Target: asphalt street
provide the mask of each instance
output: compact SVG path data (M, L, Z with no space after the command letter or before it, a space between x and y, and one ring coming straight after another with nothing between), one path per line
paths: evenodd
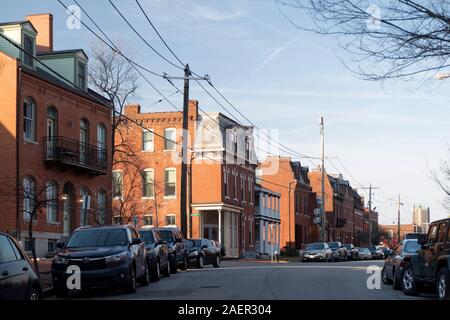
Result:
M391 286L384 285L380 279L381 284L378 289L376 280L371 282L374 288L369 289L367 283L370 275L367 271L369 266L375 266L382 267L383 261L359 261L335 263L281 263L277 264L258 262L224 261L219 269L207 266L203 269L189 269L162 279L158 282L152 282L146 287L138 287L136 294L123 294L120 290L106 289L98 289L87 293L82 292L71 295L70 299L159 299L163 300L174 299L186 300L205 299L235 300L240 299L274 300L281 299L293 300L300 299L382 299L393 300L416 299L432 299L434 295L424 294L419 297L408 297L401 292L393 290Z

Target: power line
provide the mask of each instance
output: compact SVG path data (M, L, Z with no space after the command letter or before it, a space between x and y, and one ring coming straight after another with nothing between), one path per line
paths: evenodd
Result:
M149 43L133 26L128 20L122 13L114 4L112 0L108 0L111 5L127 24L149 48L164 60L173 66L179 69L183 70L185 69L177 65L168 59L160 53L154 48Z

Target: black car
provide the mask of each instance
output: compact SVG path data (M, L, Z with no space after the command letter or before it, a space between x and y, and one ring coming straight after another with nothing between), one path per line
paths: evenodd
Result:
M146 260L146 246L133 226L116 226L88 227L81 227L74 231L65 244L59 242L57 246L61 249L55 256L52 263L52 275L55 294L59 296L64 296L68 293L69 289L66 283L69 275L67 271L69 266L78 266L81 273L81 290L93 287L118 286L122 288L128 293L135 293L137 280L142 285L148 285L150 278Z
M393 249L391 254L387 256L384 266L382 270L382 279L385 284L393 284L393 288L396 290L400 290L400 275L404 262L405 257L417 254L420 247L416 239L405 239L398 245Z
M169 249L169 253L170 273L177 273L177 267L184 271L187 267L187 257L186 246L183 241L184 237L182 233L179 229L175 228L160 228L156 231L159 231L162 237L167 243Z
M401 273L401 287L403 292L408 295L415 295L419 294L424 286L430 286L435 288L438 299L450 299L450 292L450 218L432 222L427 235L418 235L418 242L421 247L416 255L405 257L403 269Z
M145 244L147 249L147 259L150 275L153 281L159 281L162 275L167 277L170 276L169 250L166 242L158 231L154 229L143 229L139 231L139 233Z
M383 253L385 258L389 257L392 253L394 251L387 247L380 247L380 249L381 249Z
M39 300L42 296L42 291L40 283L32 263L19 243L14 238L7 234L0 232L0 300Z
M356 260L358 257L358 249L352 244L346 244L342 245L347 249L347 259L350 260Z
M197 266L199 268L203 268L204 265L212 265L216 268L220 267L221 259L220 252L211 240L205 239L187 239L186 242L188 249L188 264Z

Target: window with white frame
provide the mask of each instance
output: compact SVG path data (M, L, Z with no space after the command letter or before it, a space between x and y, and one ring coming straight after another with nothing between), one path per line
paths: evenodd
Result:
M249 176L248 181L248 201L249 203L253 203L253 195L252 191L253 183L252 185L252 180Z
M98 160L101 161L106 161L106 129L105 125L101 124L97 124L97 140L98 156Z
M176 195L176 169L174 168L169 168L165 170L165 196L168 197L175 197Z
M143 225L146 226L153 226L153 215L149 214L147 214L143 216Z
M86 65L84 62L80 61L78 61L77 64L77 81L78 87L83 88L81 89L86 89Z
M223 169L224 175L224 193L227 198L229 196L228 181L228 176L229 174L227 168L225 168Z
M26 140L35 141L36 139L36 105L34 101L30 98L28 98L24 100L23 108L24 132L24 137Z
M242 175L241 178L241 201L244 202L245 202L245 175Z
M144 129L142 132L142 150L144 151L153 152L154 150L154 133L152 129Z
M107 196L105 191L102 190L98 192L97 197L97 205L98 217L97 221L99 225L103 225L105 223L106 219L106 200Z
M89 211L86 206L88 205L83 202L88 199L85 197L90 195L87 189L85 188L81 188L80 191L80 226L84 226L88 225L88 215Z
M234 178L233 193L234 199L237 199L237 182L238 172L236 172L232 173L234 174Z
M171 151L176 150L176 129L174 128L167 128L165 129L164 130L164 136L165 140L164 145L164 149L167 150Z
M154 197L154 170L152 169L145 169L143 172L143 197L146 198Z
M55 223L57 220L57 184L53 181L48 181L46 184L46 204L47 218L47 222L51 223Z
M24 220L29 221L31 218L35 206L36 200L35 198L36 194L36 184L34 179L30 177L25 177L23 180L23 214ZM37 220L36 214L34 214L33 220Z
M113 197L116 198L120 198L122 197L123 179L123 173L120 171L114 171L112 172L113 190Z
M175 214L167 214L165 218L165 222L166 226L176 226L176 218Z

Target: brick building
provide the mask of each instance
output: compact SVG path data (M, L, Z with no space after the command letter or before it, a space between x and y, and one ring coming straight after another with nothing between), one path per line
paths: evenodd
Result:
M54 251L56 242L81 225L111 222L111 119L112 115L108 102L87 87L88 58L82 49L58 51L53 49L53 19L52 14L28 15L24 21L0 23L0 33L5 37L0 37L0 150L0 176L2 180L0 194L2 206L0 230L11 233L24 242L26 249L30 251L31 241L34 241L38 257ZM28 227L33 215L33 239L28 239ZM45 65L57 70L58 74L47 69Z
M380 225L379 228L383 235L381 240L386 243L392 247L396 245L397 244L398 234L398 226L397 224L394 224L390 225ZM406 234L411 233L421 233L421 231L420 227L415 224L401 224L400 227L400 239L403 239Z
M364 239L366 242L366 244L378 244L379 240L378 225L378 212L373 210L370 211L368 207L364 208L364 227L363 232L365 236ZM370 242L369 238L371 238Z
M281 195L280 201L281 236L280 245L283 250L301 249L302 245L306 243L317 241L319 236L318 229L313 223L314 213L316 206L316 195L312 190L309 180L307 168L301 166L300 162L294 161L287 157L275 156L268 156L258 167L258 173L259 183L265 188L273 190Z
M125 106L125 115L141 124L141 126L125 121L121 126L116 139L118 143L125 142L130 148L139 166L132 165L118 154L113 172L113 209L116 222L131 223L139 227L176 227L187 230L186 237L202 237L219 240L226 246L227 257L238 257L255 250L254 219L254 170L256 161L253 146L252 128L242 126L220 113L213 113L202 116L198 114L198 101L190 101L188 112L188 183L186 196L188 212L181 212L181 168L182 112L164 112L142 113L138 105Z

